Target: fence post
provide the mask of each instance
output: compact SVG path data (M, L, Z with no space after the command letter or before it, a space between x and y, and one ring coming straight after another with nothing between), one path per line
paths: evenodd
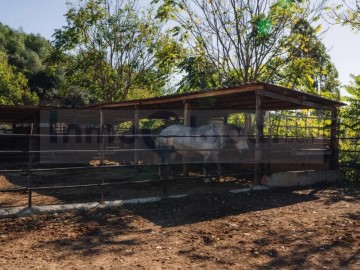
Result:
M137 172L139 168L138 167L139 155L138 151L139 145L138 139L139 133L139 120L140 122L139 115L139 107L135 105L134 120L134 134L135 138L134 145L134 163L136 172Z
M34 123L31 123L31 129L30 131L28 143L29 143L28 150L28 208L32 207L32 190L31 190L33 182L32 175L32 170L33 152L32 154L33 148L33 135Z
M338 122L337 115L338 117L338 112L337 108L333 108L331 111L331 129L330 140L331 154L331 158L330 169L338 169L339 167L339 160L338 141Z
M103 187L104 181L104 153L105 147L104 128L104 118L103 111L104 110L100 109L100 134L101 138L100 145L100 159L101 177L101 185L102 183L101 190L101 202L99 203L103 203L104 201L104 185Z
M261 178L263 171L262 157L263 139L264 119L264 115L262 109L262 107L263 97L261 92L257 91L256 94L256 134L255 155L255 176L254 183L257 184L261 184Z
M186 126L190 126L190 104L188 103L184 103L184 121L183 125ZM184 156L183 159L183 176L188 176L189 174L189 165L187 162L188 160L186 156ZM185 134L185 136L192 135L190 134ZM193 138L189 137L187 138L190 140Z

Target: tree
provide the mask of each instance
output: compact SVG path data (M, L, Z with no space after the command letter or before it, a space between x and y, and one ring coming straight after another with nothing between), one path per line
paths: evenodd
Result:
M178 24L173 29L174 34L178 35L187 40L189 55L180 65L180 69L186 73L180 82L179 91L190 91L194 89L206 89L218 87L231 86L241 83L255 81L263 81L275 83L288 87L316 94L320 94L330 98L339 98L339 84L337 70L332 63L324 45L318 37L321 30L321 25L314 28L311 24L316 22L325 2L321 1L314 4L309 1L264 1L223 1L217 0L209 2L204 0L188 1L183 0L175 1L169 1L163 0L158 11L158 16L165 20L173 20Z
M67 26L57 30L54 35L55 39L54 43L56 50L52 58L59 64L65 66L65 73L69 84L88 91L94 100L109 101L118 101L126 100L131 92L135 89L142 88L154 93L161 91L166 81L166 75L156 57L157 50L162 48L164 37L161 33L161 22L155 18L154 13L150 8L142 9L137 8L138 2L134 0L80 0L77 6L71 5L66 15L67 21Z
M31 34L27 34L21 31L15 30L7 26L0 23L0 50L6 54L8 63L17 74L23 74L27 80L28 86L32 92L39 96L41 104L47 103L54 100L60 80L58 72L50 72L46 61L52 50L52 47L49 41L39 35Z
M6 54L0 51L0 105L8 105L31 104L36 104L38 100L37 96L33 93L31 93L27 85L27 80L25 76L21 73L16 72L13 67L9 65Z
M317 36L321 29L321 25L316 28L311 26L307 20L298 20L293 26L290 38L293 41L289 47L285 48L288 51L294 56L292 60L285 64L283 68L273 77L273 81L283 86L304 91L309 93L322 95L329 98L340 100L340 83L338 79L338 73L328 54L325 46ZM271 61L281 61L281 59L276 59L276 58Z
M352 81L350 84L345 86L345 90L349 93L349 96L343 97L348 105L342 108L340 114L341 118L340 135L340 162L342 165L344 178L349 181L359 182L360 170L360 165L359 161L360 155L359 151L360 125L360 117L359 119L360 111L360 76L351 75Z
M342 25L350 26L352 30L359 31L360 29L360 0L355 0L351 1L351 4L343 0L343 4L337 5L331 8L332 10L332 14L331 14L336 23L338 23Z
M352 80L353 80L350 84L345 86L345 90L349 93L349 96L345 97L345 101L349 104L348 105L343 111L343 116L348 119L344 122L344 123L346 127L354 131L360 132L360 120L358 116L360 115L360 75L356 76L355 75L351 75Z
M185 72L185 76L179 81L177 92L180 93L189 92L200 89L202 90L209 89L213 89L219 86L218 83L219 81L217 77L218 75L217 69L211 61L204 55L191 55L184 58L179 64L180 72Z
M287 50L294 43L294 24L300 21L307 21L310 25L317 20L325 1L293 1L289 0L277 1L214 0L210 1L204 0L195 0L191 1L185 0L154 0L155 3L161 2L158 12L158 17L167 20L174 20L178 25L172 30L186 39L193 55L202 55L205 51L206 61L210 61L217 70L217 85L225 85L229 82L236 83L241 83L255 81L271 81L282 68L296 58L293 51Z

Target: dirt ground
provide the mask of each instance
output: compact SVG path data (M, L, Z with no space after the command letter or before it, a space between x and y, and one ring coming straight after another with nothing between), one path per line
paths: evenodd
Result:
M36 190L32 191L32 201L33 205L45 205L90 202L100 202L102 199L106 201L117 200L122 199L122 200L163 195L163 182L159 180L157 167L143 167L138 170L126 168L108 168L105 170L94 168L89 170L37 172L33 174L33 180L32 187L49 187L100 184L104 181L108 186L101 187L97 186L92 187ZM169 195L175 195L185 193L194 193L205 192L210 188L212 191L221 192L231 189L237 189L250 186L251 182L245 179L247 175L239 177L222 176L220 181L215 181L208 185L205 185L200 173L195 171L189 174L193 179L188 178L180 181L169 180L168 185L168 189ZM24 174L14 173L7 173L5 174L0 174L0 189L14 189L28 187L28 176ZM27 206L28 200L28 192L0 192L0 208L4 208L18 206ZM155 182L151 182L135 184L134 181L146 181L150 179L155 179ZM179 178L181 174L176 171L171 177ZM130 183L125 185L116 185L125 182Z
M352 186L328 186L322 187L281 189L235 194L224 192L195 194L181 199L168 199L155 203L134 205L110 209L94 209L90 211L59 213L21 218L0 220L0 269L7 269L247 269L360 269L360 188Z

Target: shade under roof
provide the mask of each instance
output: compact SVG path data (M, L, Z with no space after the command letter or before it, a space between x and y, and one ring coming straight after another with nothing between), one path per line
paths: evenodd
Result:
M303 92L294 90L271 84L265 83L250 83L234 87L203 91L182 94L178 94L152 98L120 102L97 104L85 107L88 109L129 109L135 106L141 109L182 109L185 103L189 103L192 109L212 109L243 110L256 110L256 95L261 95L263 98L262 109L267 110L285 110L308 109L314 108L317 109L329 110L344 105L343 103Z
M95 104L81 108L67 108L43 106L27 106L23 105L11 106L0 106L0 122L10 122L14 123L27 122L33 122L41 110L131 110L136 107L143 110L184 110L184 103L190 104L191 109L222 110L247 111L255 111L256 107L256 95L263 96L262 110L285 110L308 109L312 108L326 110L330 110L346 104L303 92L294 90L271 84L265 83L250 83L232 87L194 92L190 93L178 94L151 98L120 102Z

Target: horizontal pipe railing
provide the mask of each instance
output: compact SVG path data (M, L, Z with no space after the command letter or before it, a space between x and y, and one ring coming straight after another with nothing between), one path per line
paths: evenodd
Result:
M0 170L0 173L28 173L31 182L32 173L36 173L58 171L68 171L93 169L104 170L112 168L151 166L193 164L203 164L205 161L173 162L154 162L146 164L139 163L112 165L108 165L101 163L96 166L86 166L41 168L37 168L29 162L29 166L25 169ZM203 136L195 134L166 136L157 134L98 134L0 134L0 137L27 137L30 142L32 138L56 138L60 140L64 138L88 137L103 138L143 138L147 137L158 138L176 138L181 137L198 138ZM35 155L44 154L93 153L97 153L103 156L110 153L139 152L153 152L159 149L141 148L129 148L131 149L118 148L106 149L106 145L104 149L63 149L31 150L1 150L0 154L24 154L29 156L29 161ZM58 190L62 189L79 188L104 187L109 186L146 183L164 181L161 179L154 179L152 180L140 180L113 182L112 183L104 182L100 183L50 186L32 186L0 189L0 192L29 192L29 206L31 206L31 191L51 190L54 189ZM264 138L263 146L255 148L258 150L265 150L269 152L273 151L280 151L293 152L297 151L308 152L313 152L315 149L297 148L278 148L272 149L269 143L276 147L277 143L271 141L267 142L264 140L279 139L285 139L278 144L283 144L292 145L288 140L296 139L306 140L310 139L317 140L321 139L326 140L322 137L304 137L290 136L284 137L270 136ZM232 164L244 163L248 164L265 163L271 163L272 159L267 159L263 158L259 160L250 158L242 160L220 162L221 164L234 163ZM193 148L182 150L177 149L176 151L183 151L192 152L205 151L238 152L239 150L235 149ZM239 174L221 174L221 176L253 175L255 172L243 172ZM189 180L203 178L203 176L194 177L167 179L173 181L188 179ZM212 135L207 138L226 138L231 137L226 135ZM316 150L323 152L329 151L329 149L323 147ZM323 143L314 141L311 145L324 145ZM59 143L65 146L69 143L60 141ZM215 177L218 175L207 175L207 177ZM265 171L256 171L262 175ZM210 161L206 163L216 163L216 161ZM253 136L249 136L248 139L253 139ZM242 136L230 136L234 138ZM102 143L95 143L99 145ZM161 150L166 152L168 150Z
M39 137L58 138L60 139L66 137L93 137L98 138L106 137L104 138L125 137L151 137L172 138L194 137L203 138L204 135L193 134L179 135L171 135L149 134L92 134L82 134L84 133L78 134L1 134L0 132L0 137L35 137L33 138ZM235 138L255 138L255 136L253 135L246 136L240 135L206 135L207 138L230 138L228 137ZM276 136L272 135L272 136L263 137L266 138L304 138L302 139L311 138L318 138L322 139L322 136L318 137L308 137L291 135L289 136Z
M58 186L54 185L50 186L30 187L24 187L8 188L0 189L0 193L23 192L31 191L52 190L70 189L83 188L98 187L115 186L150 183L159 182L164 181L160 179L144 180L137 180L127 181L113 182L95 183L91 184L69 185L60 185ZM199 175L200 176L184 177L180 177L170 178L166 181L174 181L193 180L197 180L205 178ZM241 172L243 173L231 174L222 174L221 176L227 177L232 176L239 176L250 175L255 174L252 172ZM217 177L217 175L207 175L206 178L212 178ZM263 171L259 173L266 173ZM126 180L128 179L123 179Z
M173 165L180 165L184 164L193 165L200 165L204 164L204 161L194 161L184 162L177 162L152 163L120 164L122 165L97 165L93 166L71 167L61 167L47 168L31 169L30 172L35 173L47 172L66 171L71 171L93 169L93 170L100 169L111 169L122 168L141 167L150 166ZM256 164L257 162L262 163L293 163L288 159L280 159L276 160L272 159L262 159L260 160L251 159L247 160L242 160L240 163L239 160L233 161L229 161L219 162L219 164ZM4 169L4 170L0 169L0 173L28 173L29 171L28 169L20 170L22 169L14 170L8 170ZM217 164L217 161L207 161L206 164ZM297 159L295 157L293 161L294 163Z
M174 150L172 149L163 149L155 148L151 149L145 148L136 149L132 148L130 149L107 149L109 150L90 149L84 150L80 149L76 149L66 150L68 149L60 150L17 150L6 150L0 151L0 154L38 154L45 153L43 154L52 153L102 153L107 154L117 152L121 153L122 152L151 152L153 153L161 151L164 152L173 152L177 151L184 152L197 152L201 151L212 152L241 152L247 150L231 149L225 149L203 148L179 149ZM313 151L314 148L305 148L295 147L297 148L280 147L278 148L269 146L271 147L258 147L255 149L262 150L282 150L295 151L299 150L304 151ZM327 148L315 148L317 150L330 150Z

